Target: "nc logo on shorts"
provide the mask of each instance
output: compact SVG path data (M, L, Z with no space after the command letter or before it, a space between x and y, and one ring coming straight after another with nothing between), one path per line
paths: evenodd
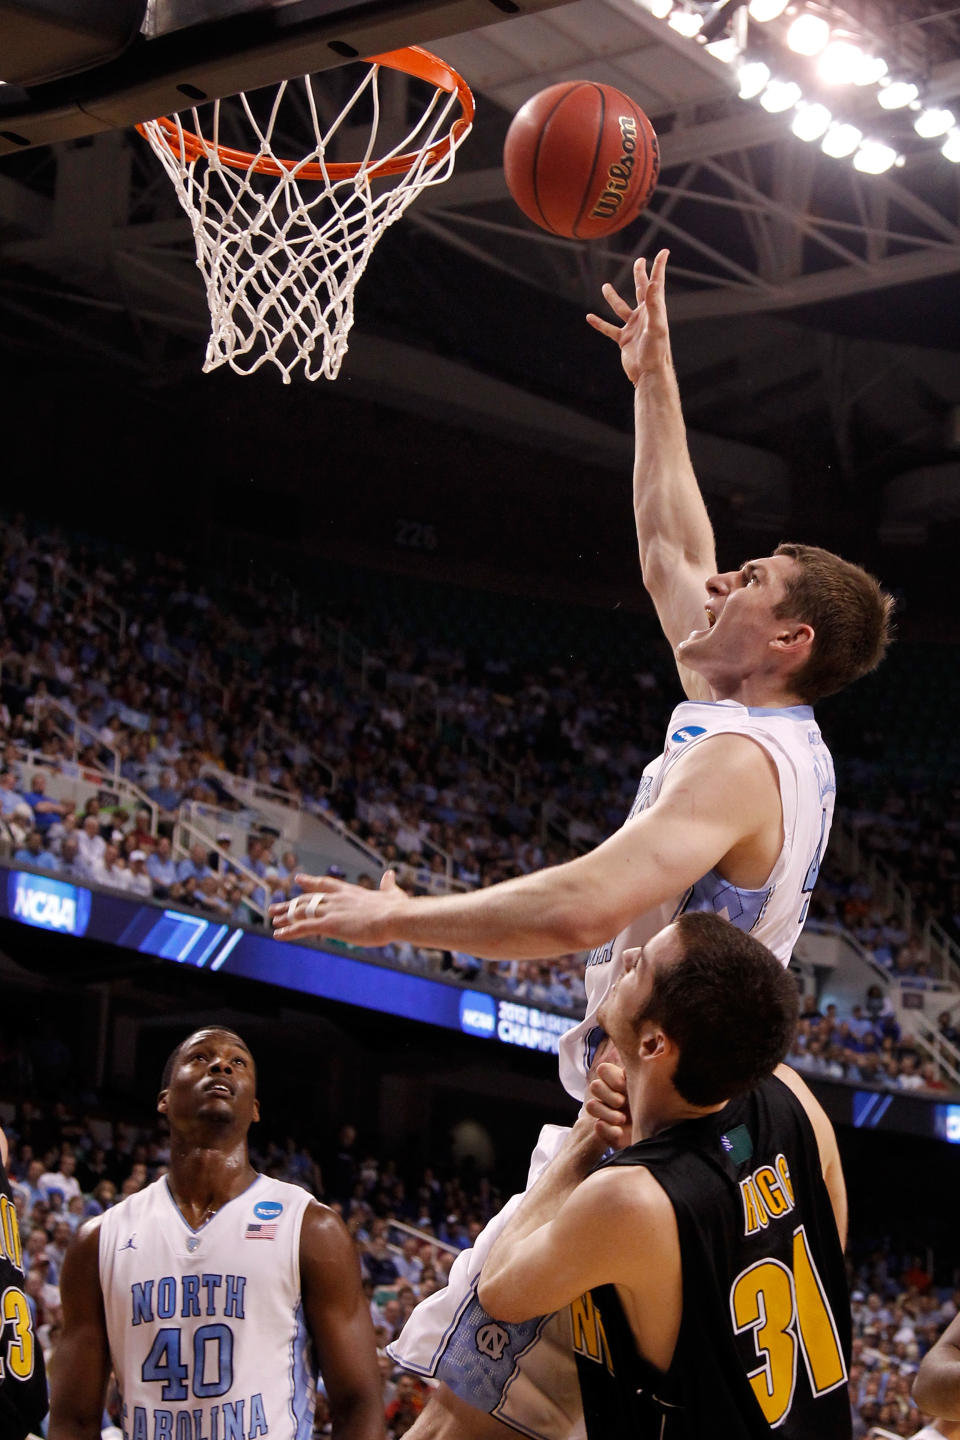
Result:
M269 1220L276 1219L282 1212L284 1207L281 1202L263 1201L255 1205L253 1213L259 1220Z
M509 1343L509 1333L501 1326L492 1322L483 1325L477 1329L475 1340L478 1351L496 1361L501 1359Z
M673 733L670 738L673 742L682 743L705 733L705 727L693 725L692 726L684 727Z
M459 1012L461 1028L465 1033L489 1038L494 1035L496 1027L496 1004L491 995L482 992L465 991L460 1000Z

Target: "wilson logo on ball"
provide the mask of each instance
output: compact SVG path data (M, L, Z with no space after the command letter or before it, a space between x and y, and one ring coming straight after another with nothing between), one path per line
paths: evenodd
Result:
M637 122L634 117L622 115L618 117L621 136L622 152L618 160L609 166L606 185L590 214L592 218L609 218L615 215L621 206L635 166L635 154L637 142Z

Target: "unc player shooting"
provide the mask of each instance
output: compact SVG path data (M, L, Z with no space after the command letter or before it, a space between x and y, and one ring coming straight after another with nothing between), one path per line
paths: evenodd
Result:
M318 1365L329 1401L334 1440L384 1440L384 1418L373 1331L354 1246L340 1218L299 1187L258 1174L249 1163L248 1129L259 1117L254 1061L247 1046L233 1032L213 1028L197 1031L176 1048L167 1064L157 1105L170 1127L171 1157L168 1174L85 1225L66 1257L61 1279L65 1326L55 1359L49 1440L98 1440L106 1383L112 1366L122 1398L123 1435L132 1440L310 1440Z
M490 959L547 957L593 947L585 968L586 1017L560 1040L560 1075L570 1096L583 1100L586 1074L603 1036L598 1009L621 972L623 950L643 944L684 910L714 911L756 937L787 965L802 926L828 838L836 793L833 765L811 705L876 667L888 644L891 599L867 572L818 547L790 543L728 572L718 572L713 532L691 463L670 347L664 291L667 251L660 251L648 276L644 260L636 263L633 307L607 286L603 292L621 324L589 317L594 329L619 344L622 366L635 391L634 509L643 579L675 657L685 695L668 722L664 752L645 767L630 815L621 829L591 852L566 863L469 893L450 897L408 897L388 871L378 892L323 877L297 877L305 894L272 910L275 932L282 940L321 935L363 945L400 941L460 950ZM507 1341L489 1354L489 1319L475 1292L489 1245L519 1200L517 1196L454 1263L447 1288L419 1306L390 1352L402 1365L443 1382L412 1432L414 1440L504 1436L503 1423L536 1440L564 1440L582 1419L567 1310L538 1329L501 1327ZM530 1164L528 1188L555 1151L563 1132L549 1126Z

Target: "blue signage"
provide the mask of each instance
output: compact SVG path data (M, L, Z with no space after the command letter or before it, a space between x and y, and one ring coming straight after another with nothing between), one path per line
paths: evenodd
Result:
M86 932L91 912L91 891L49 877L20 871L9 871L7 887L8 910L11 918L21 921L29 925L74 936L81 936Z
M476 991L465 991L461 997L459 1010L460 1026L465 1033L491 1039L495 1034L497 1023L497 1009L495 1000L489 993Z
M253 1212L256 1218L266 1221L278 1219L284 1208L283 1203L271 1201L262 1201L255 1205Z

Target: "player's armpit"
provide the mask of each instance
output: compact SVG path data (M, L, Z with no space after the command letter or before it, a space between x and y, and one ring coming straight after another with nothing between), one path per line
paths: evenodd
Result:
M385 1428L380 1377L376 1357L376 1347L369 1307L362 1289L359 1261L353 1242L338 1215L314 1201L304 1213L300 1242L300 1271L305 1316L330 1405L333 1440L383 1440Z
M669 1269L671 1254L680 1259L675 1218L668 1197L644 1169L606 1169L590 1175L566 1199L554 1218L529 1234L512 1237L510 1226L498 1237L483 1268L478 1294L481 1305L495 1318L512 1324L559 1310L596 1286L612 1282L629 1289L642 1284L645 1272L662 1276L665 1262Z
M83 1225L74 1244L68 1248L61 1273L60 1284L63 1313L63 1332L51 1363L49 1376L51 1404L48 1440L99 1440L104 1397L110 1366L105 1317L99 1275L99 1219Z

